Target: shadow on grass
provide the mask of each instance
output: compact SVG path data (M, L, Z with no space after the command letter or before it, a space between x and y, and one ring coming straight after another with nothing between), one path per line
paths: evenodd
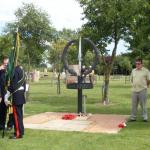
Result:
M126 85L124 84L122 85L110 85L110 88L114 88L117 89L115 88L119 89L123 88L124 89L128 89L132 87L130 85Z

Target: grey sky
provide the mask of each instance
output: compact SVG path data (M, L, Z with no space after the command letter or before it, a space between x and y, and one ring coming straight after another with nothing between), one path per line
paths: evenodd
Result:
M44 10L49 14L50 18L51 21L53 25L57 30L61 30L63 28L76 29L81 27L83 23L82 19L81 21L82 15L82 9L76 1L77 0L0 0L0 33L2 32L3 28L7 22L11 22L15 20L15 16L14 13L17 8L21 7L23 2L26 3L33 3L38 7ZM121 41L118 46L118 54L125 51L127 49L124 47L124 43L125 42ZM109 45L109 48L112 49L112 45Z
M40 8L46 11L49 15L52 23L56 29L60 30L65 27L66 28L75 29L81 27L81 26L83 22L81 21L82 13L82 9L80 8L78 3L74 0L0 0L0 24L1 30L5 23L15 20L15 16L14 13L16 9L22 6L22 2L29 3L33 3Z

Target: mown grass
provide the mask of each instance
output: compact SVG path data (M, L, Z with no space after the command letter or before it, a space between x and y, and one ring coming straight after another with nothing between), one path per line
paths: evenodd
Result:
M101 150L127 150L139 150L143 149L145 150L149 150L150 146L149 137L150 139L150 122L142 122L142 119L140 115L140 108L138 114L138 122L131 122L127 123L127 127L122 130L117 134L108 134L92 133L72 132L54 131L32 130L26 129L24 138L20 140L16 141L7 139L11 133L7 131L5 138L0 140L0 150ZM57 96L56 84L52 85L50 79L43 80L39 81L41 82L31 84L29 100L25 106L25 116L26 116L43 112L77 112L77 90L68 90L62 82L61 87L61 94ZM119 114L130 115L131 99L130 101L131 93L131 89L129 81L125 84L124 80L119 80L111 80L110 85L110 89L109 94L110 104L104 106L101 102L101 90L102 80L99 80L93 89L89 90L83 90L83 94L87 95L87 113L112 114ZM148 99L148 112L150 112L150 105Z

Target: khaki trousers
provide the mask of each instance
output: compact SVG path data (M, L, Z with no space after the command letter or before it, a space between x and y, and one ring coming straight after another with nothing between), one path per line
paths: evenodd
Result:
M133 92L132 95L132 104L131 115L131 119L136 119L136 117L138 105L140 103L142 114L142 116L143 120L147 120L148 119L147 112L147 105L146 107L147 99L147 89L145 89L139 92Z

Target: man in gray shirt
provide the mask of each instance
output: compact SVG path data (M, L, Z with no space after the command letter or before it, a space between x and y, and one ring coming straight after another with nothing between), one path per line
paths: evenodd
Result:
M132 70L131 76L132 88L132 105L130 121L136 121L136 117L138 105L139 102L141 107L142 113L142 115L143 121L147 122L148 121L147 110L146 101L147 103L147 87L149 86L150 80L150 74L149 70L148 70L142 66L142 60L143 59L140 58L136 59L136 68Z

